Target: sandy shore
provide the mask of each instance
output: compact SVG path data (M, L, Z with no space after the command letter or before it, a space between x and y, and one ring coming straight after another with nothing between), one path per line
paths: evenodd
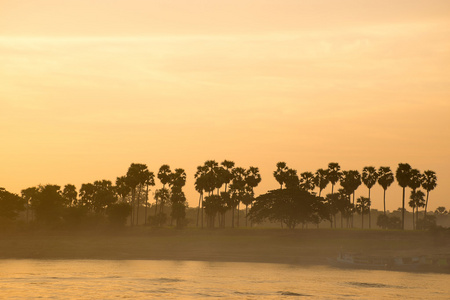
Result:
M139 259L166 260L188 260L211 261L280 263L314 265L327 264L327 257L335 257L339 251L354 251L374 255L450 255L450 235L446 232L433 233L427 232L365 230L339 230L311 229L307 230L257 229L239 229L211 230L189 229L181 230L167 229L135 228L118 231L88 232L32 232L0 235L0 258L5 259Z

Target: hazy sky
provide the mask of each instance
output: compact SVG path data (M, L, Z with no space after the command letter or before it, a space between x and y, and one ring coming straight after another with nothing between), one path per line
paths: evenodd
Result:
M80 184L102 179L112 179L125 174L130 163L146 163L155 174L162 164L184 168L188 176L186 191L190 205L195 207L198 197L193 187L193 175L197 166L209 159L234 161L241 167L258 166L264 178L257 190L258 194L279 187L272 174L278 161L285 161L300 173L326 167L329 162L339 162L343 169L361 169L367 165L396 167L402 161L422 171L432 169L438 174L438 186L430 196L430 209L443 205L449 208L450 176L450 1L337 1L331 0L287 1L135 0L44 0L38 1L0 0L0 117L1 159L0 185L17 194L22 189L40 184ZM391 210L401 206L401 192L396 183L388 191L387 208ZM372 193L373 207L382 209L382 189L377 184ZM356 196L368 194L362 185Z

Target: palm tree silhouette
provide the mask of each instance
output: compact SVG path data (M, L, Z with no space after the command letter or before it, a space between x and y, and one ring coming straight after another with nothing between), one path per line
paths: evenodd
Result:
M362 219L362 227L360 228L364 228L364 215L367 211L368 212L370 205L370 199L362 196L357 199L357 201L356 208L359 213L361 213Z
M199 201L197 213L197 220L196 225L198 228L199 224L200 208L202 211L201 217L202 219L201 226L203 229L203 205L202 207L203 199L203 193L205 190L205 177L207 170L208 169L204 166L197 166L197 171L194 176L195 180L195 183L194 183L196 191L199 192Z
M329 163L328 168L328 180L331 182L332 186L332 195L334 192L334 185L339 181L341 173L340 171L340 167L338 163Z
M429 196L429 192L434 189L437 185L437 179L436 174L434 171L428 170L423 172L421 183L422 181L422 188L424 188L427 192L425 206L424 218L427 214L427 208Z
M280 185L280 189L282 189L284 184L286 180L286 175L288 171L288 168L285 162L279 162L276 164L277 170L273 172L273 174L275 178Z
M315 185L314 178L315 180L314 174L313 174L310 172L304 172L300 174L300 188L306 191L313 191L315 187Z
M415 191L417 190L413 190L411 193L410 198L409 205L413 210L413 229L417 229L418 213L418 208L420 207L424 207L425 205L425 198L424 200L425 195L421 190ZM414 219L415 214L416 215L416 219Z
M245 180L247 187L248 191L246 199L247 201L243 204L246 204L246 227L247 225L248 209L248 205L252 205L254 198L254 188L258 186L261 181L261 176L259 173L259 168L250 166L246 173Z
M328 170L320 169L318 169L315 174L314 181L315 185L319 188L319 197L321 196L321 192L324 188L325 189L329 182L328 175Z
M411 177L410 173L412 169L410 165L406 163L399 163L398 167L396 171L396 179L398 183L402 188L403 189L402 198L402 230L404 230L404 222L405 202L405 189L408 185Z
M363 183L367 186L369 192L368 196L369 200L368 212L369 214L369 230L371 227L371 197L370 193L371 189L375 183L376 183L378 178L378 174L374 166L365 166L363 170L362 175L362 179Z
M355 192L362 182L361 181L361 177L360 173L356 170L352 170L348 171L343 171L341 175L340 183L344 190L347 194L350 201L350 195L354 194L353 195L353 202L352 206L353 210L355 206ZM351 214L352 220L352 228L353 226L353 213Z
M383 193L383 199L384 215L386 215L386 204L385 206L386 192L387 188L394 182L394 175L390 167L380 167L378 171L379 178L378 179L378 184L382 186L384 192Z

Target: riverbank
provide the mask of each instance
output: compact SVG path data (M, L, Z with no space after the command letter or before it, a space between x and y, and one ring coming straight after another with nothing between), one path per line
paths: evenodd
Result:
M304 230L260 229L236 229L214 230L188 229L183 230L140 228L128 228L118 231L69 232L49 231L32 231L13 234L1 234L0 239L0 259L73 259L180 260L278 263L312 265L327 264L327 258L336 256L340 251L361 252L370 255L399 255L403 256L424 255L442 255L450 257L450 234L446 231L442 232L363 230L313 229Z

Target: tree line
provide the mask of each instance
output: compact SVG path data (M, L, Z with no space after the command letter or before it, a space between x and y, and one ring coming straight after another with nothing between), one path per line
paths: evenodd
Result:
M324 221L329 221L331 226L336 227L337 215L340 215L341 227L345 218L347 227L353 227L353 219L356 212L361 215L362 227L364 227L364 216L368 214L370 229L371 190L377 182L383 190L383 215L378 217L377 224L384 228L404 228L405 197L406 187L411 189L409 205L413 211L413 228L424 227L427 223L427 212L429 193L437 186L437 178L435 172L428 170L422 173L408 164L400 163L394 175L390 167L381 167L365 166L361 173L357 170L341 170L339 164L334 162L328 164L328 168L319 169L315 172L304 172L300 174L283 162L277 163L273 175L281 188L255 197L254 190L262 180L258 167L243 168L228 160L219 163L214 160L208 160L203 165L199 165L194 176L196 190L199 194L197 210L196 227L214 228L217 220L218 227L225 228L225 213L231 212L231 227L239 226L241 204L245 206L245 226L248 226L248 221L258 223L265 221L278 222L283 226L293 228L299 224L318 224ZM156 175L144 164L131 163L125 175L118 177L114 183L108 180L101 180L83 184L78 192L73 184L68 184L63 187L56 185L43 185L22 190L20 196L0 188L0 217L11 220L16 219L20 211L26 211L26 220L48 225L58 226L64 224L75 226L84 222L93 223L105 220L117 226L124 226L128 220L130 226L139 225L140 210L144 208L144 225L163 226L169 221L179 228L186 226L186 213L187 203L183 188L186 182L186 172L180 168L172 170L169 165L162 165ZM403 190L402 199L401 220L394 216L386 216L386 191L396 179ZM154 191L154 202L149 199L150 187L155 186L155 176L161 183L163 187ZM363 183L366 187L368 194L355 199L355 192ZM331 184L331 193L322 198L322 191ZM418 208L424 208L424 218L419 220ZM165 210L166 206L170 208L169 216ZM335 192L338 181L341 187Z
M314 223L318 225L321 221L329 221L331 225L336 227L336 217L339 213L341 217L341 227L343 227L343 220L346 219L347 227L353 227L353 218L355 213L360 214L362 219L362 227L364 227L364 216L368 214L369 218L369 229L371 225L371 190L377 182L383 189L383 215L378 218L377 223L381 228L399 228L404 229L405 197L405 191L408 186L411 190L409 205L413 211L413 228L424 227L432 221L432 217L428 218L427 213L429 194L437 185L437 178L434 171L428 170L422 173L417 169L413 169L409 164L400 163L394 175L390 167L384 166L377 168L370 166L364 167L361 173L357 170L346 170L342 171L339 164L334 162L329 163L327 169L318 169L315 173L309 172L304 172L299 175L296 170L288 167L285 162L279 162L273 174L276 180L280 185L280 189L267 193L256 198L255 204L250 213L250 218L257 222L266 219L277 221L289 227L294 227L298 224ZM401 220L394 216L390 217L386 215L386 191L396 179L403 191L401 212L402 216ZM362 196L355 200L355 191L363 184L367 187L368 197ZM320 193L331 183L331 193L322 198ZM418 215L418 209L424 207L424 218L419 222ZM341 188L335 193L335 186L339 181ZM421 186L426 192L426 198L424 192L419 189ZM313 191L318 189L318 193Z

